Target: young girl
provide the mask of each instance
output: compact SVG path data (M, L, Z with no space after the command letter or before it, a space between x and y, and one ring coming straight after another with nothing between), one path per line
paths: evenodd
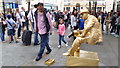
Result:
M60 19L60 24L58 26L58 31L57 31L59 35L59 44L58 48L61 48L61 39L66 45L67 47L68 45L68 44L64 39L65 29L65 25L62 23L64 23L63 19Z

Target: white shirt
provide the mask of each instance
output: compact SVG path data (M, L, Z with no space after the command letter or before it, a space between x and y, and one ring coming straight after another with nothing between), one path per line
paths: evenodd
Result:
M17 22L18 24L18 20L19 18L21 23L21 18L19 13L16 13Z
M9 19L5 22L7 24L7 29L9 30L9 29L13 29L14 26L14 24L16 24L15 21L12 18L11 19ZM12 24L10 25L10 24ZM13 25L11 26L11 25ZM8 23L9 22L9 23Z
M2 18L0 18L0 22L2 22Z
M75 16L73 15L71 15L71 23L72 27L76 26L77 22L77 20Z
M22 17L21 21L24 22L25 22L24 16L25 18L25 13L26 12L22 11L20 13Z
M38 9L34 8L32 11L31 9L27 16L28 19L32 21L30 22L35 22L33 20L34 16L34 12ZM33 18L32 16L33 13Z

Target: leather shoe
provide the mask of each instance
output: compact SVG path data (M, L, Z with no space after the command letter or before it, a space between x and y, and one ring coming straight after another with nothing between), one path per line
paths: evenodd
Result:
M48 51L47 50L46 54L50 54L52 50Z
M40 45L38 44L34 44L34 46L36 45Z
M39 55L36 59L36 61L38 61L43 57L39 57Z

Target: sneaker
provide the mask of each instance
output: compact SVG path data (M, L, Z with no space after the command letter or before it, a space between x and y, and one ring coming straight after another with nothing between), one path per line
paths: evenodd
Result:
M50 54L52 50L48 51L47 50L46 54Z
M118 35L114 35L114 37L118 38L120 36Z
M66 43L66 46L68 46L68 43Z
M21 39L21 37L18 37L18 39Z
M16 43L19 43L17 40Z
M116 33L111 33L111 35L114 35Z
M70 38L68 35L67 38Z
M71 37L67 36L67 40L70 40L70 38Z
M9 43L9 44L13 42L12 41L10 42Z
M59 45L58 48L61 48L61 45Z
M6 43L6 41L2 41L2 43Z
M34 46L39 45L38 43L36 44L34 44Z

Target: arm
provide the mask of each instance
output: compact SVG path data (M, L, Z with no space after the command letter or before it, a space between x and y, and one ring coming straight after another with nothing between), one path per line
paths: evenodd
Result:
M28 20L31 20L32 19L31 12L32 11L30 11L27 16Z
M73 16L71 16L71 25L73 28L72 22L73 24Z
M49 11L46 15L48 19L50 27L50 33L52 33L53 28L52 21L50 17Z
M65 32L65 26L64 24L63 29L62 36L64 36Z
M34 30L36 33L37 28L36 30L36 21L34 16Z
M94 19L89 19L88 23L85 28L84 28L82 33L82 37L84 37L94 25L95 24Z

